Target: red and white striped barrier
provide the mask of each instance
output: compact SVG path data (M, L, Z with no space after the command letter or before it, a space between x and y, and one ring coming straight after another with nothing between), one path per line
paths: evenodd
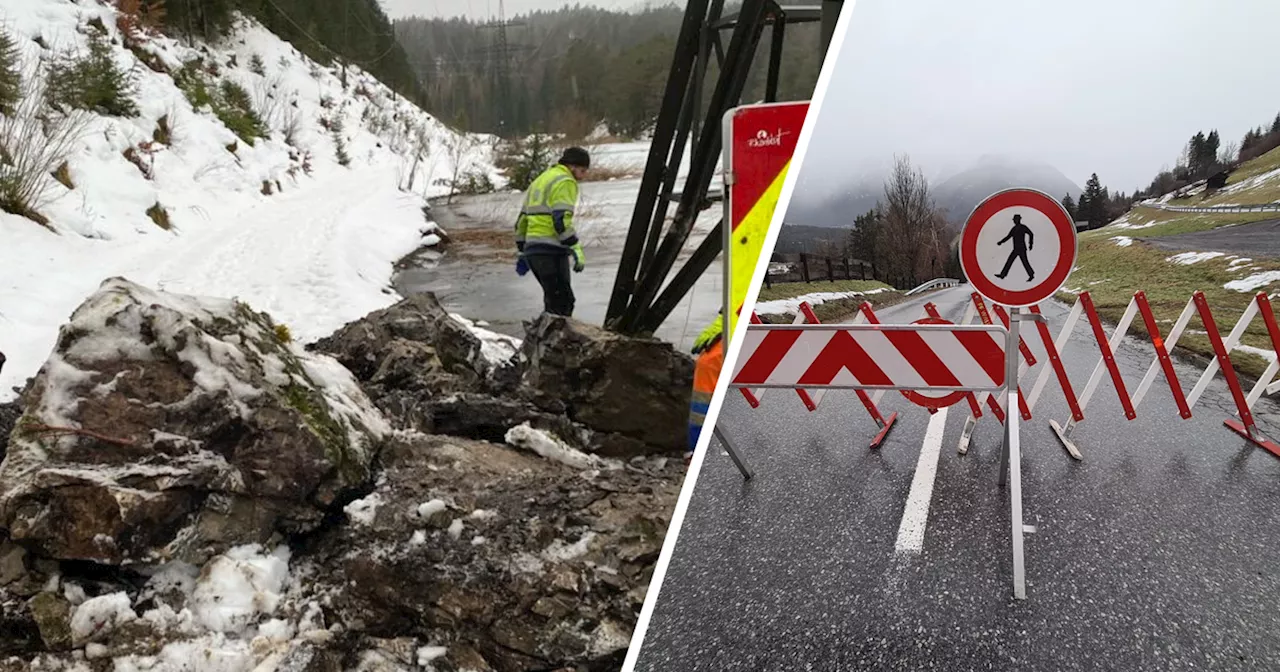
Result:
M1014 389L1005 393L1016 403L1018 323L1014 320L1008 328L997 325L951 324L933 314L913 324L879 324L868 305L861 312L867 323L826 325L801 321L788 325L764 325L755 320L747 328L729 386L750 392L755 400L764 389L776 387L798 389L852 389L861 392L899 390L915 403L934 409L968 398L975 412L980 412L972 394L1005 391L1007 381L1014 381ZM1014 596L1019 599L1025 598L1024 532L1021 495L1020 448L1016 415L1005 422L1005 440L1001 459L1000 484L1010 475L1011 533ZM806 391L801 397L812 410L816 405ZM882 428L874 448L887 430ZM801 310L807 320L812 312Z
M881 445L895 424L897 417L896 411L885 418L878 409L879 396L884 392L878 392L875 401L863 390L857 389L856 395L876 424L878 429L877 433L872 439L869 447L874 450ZM811 394L804 388L796 387L795 391L809 412L817 410L826 392L826 388L819 388ZM808 302L801 302L796 317L791 324L822 324ZM738 388L752 408L758 408L762 396L766 388L744 388ZM754 312L751 317L751 324L764 324Z
M1274 352L1280 355L1280 330L1268 294L1258 292L1227 336L1223 338L1204 294L1196 291L1167 335L1162 334L1144 292L1135 293L1112 334L1108 337L1088 291L1081 293L1055 339L1051 339L1048 327L1043 321L1037 324L1039 338L1048 356L1050 365L1042 368L1020 414L1028 420L1051 375L1055 376L1070 410L1070 417L1062 423L1050 419L1051 428L1071 456L1081 460L1082 454L1071 437L1074 429L1085 420L1085 412L1104 375L1110 375L1122 413L1129 421L1137 418L1137 410L1158 377L1163 376L1181 417L1186 420L1210 382L1221 370L1237 408L1237 418L1227 419L1224 424L1245 439L1280 458L1280 446L1259 431L1252 417L1252 408L1264 394L1279 392L1280 356L1273 360L1253 387L1246 393L1231 362L1231 354L1252 322L1261 315ZM1193 318L1199 315L1215 355L1188 393L1177 377L1170 354ZM1154 359L1131 395L1114 357L1134 320L1140 315L1150 339ZM1062 362L1063 352L1077 323L1083 315L1087 321L1099 351L1099 359L1078 397ZM975 292L961 324L971 323L976 316L985 324L991 324L985 301ZM978 415L968 418L958 451L965 453ZM1036 362L1023 342L1024 363L1020 373ZM1007 318L1002 307L994 306L994 310L1007 325Z
M847 389L873 389L954 391L999 390L1003 385L1001 338L1005 330L981 326L929 323L902 325L763 325L747 331L742 348L746 355L736 365L733 381L734 386Z

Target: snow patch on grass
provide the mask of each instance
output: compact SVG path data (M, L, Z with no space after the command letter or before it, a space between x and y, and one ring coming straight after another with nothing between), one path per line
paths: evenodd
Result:
M759 302L756 304L755 311L758 315L772 315L798 312L801 303L806 302L813 306L819 305L828 301L835 301L854 297L874 295L892 290L883 287L870 290L857 292L821 292L811 293L791 298Z
M1110 240L1114 241L1117 246L1124 247L1128 247L1132 245L1134 241L1133 238L1126 236L1113 236Z
M1190 265L1216 258L1224 256L1224 252L1184 252L1166 258L1166 261L1183 265Z
M1280 168L1278 168L1252 177L1231 185L1224 187L1219 193L1224 194L1247 190L1275 179L1280 179Z
M1277 354L1271 350L1259 348L1242 344L1238 344L1232 350L1253 354L1258 356L1269 362L1274 362L1277 358Z
M1250 292L1269 285L1276 282L1280 281L1280 271L1273 270L1253 274L1244 278L1227 282L1222 286L1226 289L1239 292Z

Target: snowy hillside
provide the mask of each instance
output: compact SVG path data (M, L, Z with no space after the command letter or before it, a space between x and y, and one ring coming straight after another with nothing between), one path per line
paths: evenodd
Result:
M447 192L447 180L474 170L499 181L491 162L489 138L458 135L354 66L342 77L341 68L320 66L247 18L221 43L189 45L154 33L135 33L127 48L115 7L97 0L2 0L0 24L16 44L22 59L24 103L4 121L6 147L18 145L19 130L41 124L43 141L63 124L75 130L56 175L44 175L31 217L0 212L0 350L9 357L0 379L0 401L36 372L73 309L107 277L120 276L155 288L193 294L236 297L288 324L295 338L308 341L396 300L389 287L393 261L432 239L423 208L426 198ZM43 111L39 96L51 62L88 52L95 32L108 45L110 58L136 82L137 117L74 112L69 119ZM236 84L263 124L266 138L234 133L207 98L235 88Z

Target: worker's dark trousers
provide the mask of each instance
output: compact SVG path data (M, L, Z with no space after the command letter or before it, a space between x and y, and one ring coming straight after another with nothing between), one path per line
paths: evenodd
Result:
M544 295L544 310L549 313L566 316L572 316L575 303L575 299L571 286L571 263L569 255L562 253L540 254L526 254L526 260L530 269L542 287Z

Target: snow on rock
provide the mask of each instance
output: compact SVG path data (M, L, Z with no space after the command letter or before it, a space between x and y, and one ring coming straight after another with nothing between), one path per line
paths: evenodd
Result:
M117 592L88 599L76 608L71 620L73 642L81 644L97 637L106 635L119 626L129 621L136 619L137 615L132 608L129 596L124 592Z
M861 292L815 292L791 298L757 302L755 312L759 315L774 315L799 312L801 302L806 302L813 306L819 305L828 301L833 301L863 296L870 296L891 290L882 287Z
M1276 282L1280 281L1280 271L1272 270L1252 274L1246 277L1228 282L1222 286L1226 289L1241 292L1251 292Z
M191 44L165 36L148 36L139 50L157 60L167 72L156 72L121 44L114 7L104 0L24 0L0 5L0 21L14 38L27 66L59 53L87 53L89 21L102 22L114 61L136 75L139 116L129 119L93 114L66 158L74 189L47 178L47 201L37 208L59 236L23 217L0 213L0 267L6 268L6 283L0 289L0 312L6 319L3 349L9 360L0 375L0 400L12 397L11 388L34 374L53 345L58 322L106 277L127 276L152 286L200 295L231 295L288 323L300 341L308 342L395 299L387 293L393 262L422 244L423 199L445 193L455 170L484 172L499 185L503 182L492 162L493 137L458 134L354 65L347 67L348 86L344 88L339 67L316 64L253 20L239 19L232 34L214 44ZM229 81L245 88L271 132L249 143L228 129L208 108L194 108L171 74L183 68L207 70L216 63L217 75L206 74L208 89ZM324 127L340 121L350 166L338 163L336 135ZM157 203L166 210L173 228L162 231L145 213ZM129 149L146 157L150 178L123 156ZM172 132L167 145L152 139L163 117ZM250 69L255 55L266 65L261 75Z
M1126 236L1115 236L1109 239L1114 241L1117 246L1123 247L1127 247L1132 245L1134 241L1133 238Z
M446 655L448 651L447 647L441 646L433 646L430 645L421 647L417 651L417 664L424 667L430 665L432 661L440 658Z
M205 568L192 594L191 607L196 623L213 632L241 634L262 615L272 615L280 602L280 593L288 576L290 549L282 546L268 554L258 545L247 545L234 548L212 560Z
M481 354L485 361L492 366L500 366L510 361L515 354L519 351L522 343L520 339L495 332L484 328L458 314L451 314L452 317L473 332L481 340Z
M386 422L346 371L325 356L311 353L284 339L269 317L233 300L178 295L151 290L121 278L111 278L75 310L25 397L23 423L32 429L11 435L6 460L0 464L0 522L15 540L52 558L114 564L170 559L199 563L234 545L263 541L277 530L304 531L320 524L327 504L368 478L374 443L389 431Z
M355 500L344 507L344 511L350 519L359 524L366 525L372 525L378 508L383 502L377 493L374 493L361 499Z
M439 499L433 499L417 506L415 510L416 514L419 518L425 519L430 518L436 514L447 510L447 504L443 501Z
M1168 257L1165 261L1185 265L1190 265L1216 258L1224 256L1224 252L1184 252Z
M585 453L570 446L549 432L533 428L528 422L509 429L504 440L512 446L532 451L545 458L559 462L578 469L622 469L620 462Z

